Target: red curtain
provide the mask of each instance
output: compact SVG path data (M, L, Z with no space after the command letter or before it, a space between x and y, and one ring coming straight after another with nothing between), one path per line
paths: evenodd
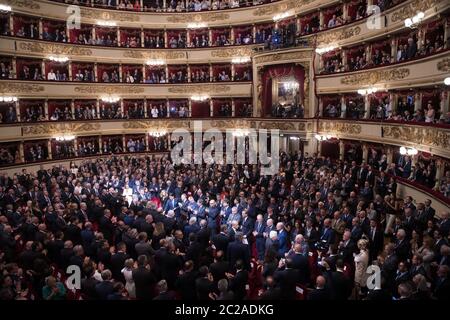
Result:
M192 109L191 113L192 117L210 117L210 101L208 100L206 101L192 101L191 104Z
M262 82L263 86L262 91L263 109L268 116L271 112L272 106L272 79L275 78L292 76L299 83L300 87L300 94L303 99L304 97L304 80L305 74L304 69L300 66L296 66L292 64L283 64L279 65L267 67L262 76Z

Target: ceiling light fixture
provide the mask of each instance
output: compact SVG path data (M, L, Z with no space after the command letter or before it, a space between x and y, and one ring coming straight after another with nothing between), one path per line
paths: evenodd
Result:
M232 61L230 61L234 64L238 64L247 63L251 61L251 58L247 56L243 56L245 57L236 57L232 58Z
M166 63L166 61L162 59L150 59L146 61L146 64L150 66L158 66L165 65Z
M101 97L101 99L103 102L110 103L114 103L119 101L120 99L120 97L116 96L105 96Z
M96 24L100 26L112 27L117 26L117 23L115 21L103 20L98 20L97 19Z
M0 4L0 12L10 12L12 11L12 7L8 5Z
M207 26L208 25L204 22L195 22L193 23L188 23L187 28L189 29L193 29L206 28Z
M149 131L148 134L153 137L161 137L167 134L168 133L164 130L161 130L157 131Z
M49 56L48 59L52 61L57 62L63 63L69 61L69 58L66 56Z
M292 10L289 10L291 11L287 11L279 14L274 15L272 19L276 22L284 19L294 14Z
M18 98L13 96L0 96L0 102L14 102L18 101Z
M191 96L191 100L194 101L205 101L209 99L209 96L204 94L199 94Z
M411 28L412 29L417 28L423 19L425 15L422 11L421 11L417 13L417 14L410 18L408 18L404 20L404 24L407 28Z
M374 87L370 87L372 88L362 89L357 90L357 93L361 95L366 95L370 94L375 93L378 91L378 88Z
M322 135L316 134L315 137L318 141L324 141L329 140L333 138L333 136L329 135Z
M63 142L61 141L71 141L75 139L75 136L73 135L68 135L64 134L60 136L54 136L55 140Z
M402 155L406 155L413 156L418 154L418 150L414 148L407 148L402 146L401 148L400 146L400 154Z
M321 55L328 52L335 50L337 48L334 46L329 46L321 48L316 48L315 51L317 54Z
M444 84L448 86L450 86L450 77L446 77L444 80Z

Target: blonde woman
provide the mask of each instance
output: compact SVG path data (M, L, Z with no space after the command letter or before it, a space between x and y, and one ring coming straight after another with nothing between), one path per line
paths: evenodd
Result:
M125 261L125 266L121 271L126 281L125 288L127 290L128 294L131 299L135 299L136 298L135 289L135 283L133 279L132 273L134 268L134 260L130 258Z
M365 239L361 239L357 242L357 246L359 250L358 254L354 253L355 271L354 281L355 283L355 295L357 299L361 293L361 289L366 287L367 275L366 271L368 266L369 260L368 245L368 241Z

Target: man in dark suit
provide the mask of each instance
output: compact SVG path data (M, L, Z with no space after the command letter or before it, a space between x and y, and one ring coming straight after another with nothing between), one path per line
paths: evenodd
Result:
M109 209L105 209L103 215L100 219L99 224L99 231L103 233L105 239L110 243L112 243L112 236L114 233L114 228L115 228L111 218L111 213Z
M102 280L104 281L97 283L95 287L96 293L97 295L100 300L107 300L108 295L112 294L114 290L112 280L111 282L112 276L112 274L110 270L104 270L101 274Z
M284 223L280 222L278 224L277 222L276 228L278 232L278 240L279 244L278 255L283 258L288 251L288 243L287 232L286 232Z
M399 229L397 232L396 237L397 235L397 240L394 247L394 251L400 262L401 261L405 261L408 259L410 250L410 245L406 238L406 233L404 229Z
M265 247L265 243L266 241L264 235L265 229L265 225L262 214L257 215L257 220L254 227L253 233L254 239L255 237L257 256L258 254L258 260L262 261L264 259Z
M225 252L227 252L228 247L229 243L229 237L227 233L227 225L222 225L220 228L220 233L217 234L213 236L211 240L216 249Z
M320 238L320 240L324 242L328 245L333 244L335 241L335 235L334 231L331 227L331 219L328 218L324 220L324 222L323 229Z
M417 51L417 45L416 40L415 42L413 38L408 38L408 43L406 53L406 57L407 59L411 59L415 58Z
M332 293L333 299L338 300L348 300L349 297L352 291L353 285L352 279L349 278L344 272L344 267L345 267L343 258L336 261L336 271L331 273L331 281Z
M319 275L316 279L316 288L309 292L309 293L307 297L307 300L316 301L325 301L330 300L331 296L331 295L329 291L326 287L326 281L325 277Z
M248 210L243 210L242 215L242 232L245 238L249 239L252 232L254 228L254 222L253 218L249 217L247 211Z
M300 277L299 270L293 268L293 261L290 259L281 259L278 268L274 274L274 278L277 282L280 288L281 294L281 298L284 300L294 300L296 295L296 288L297 282Z
M129 257L129 256L126 252L126 247L125 243L121 242L117 244L116 249L116 253L111 256L111 269L113 277L116 281L120 281L124 282L125 280L123 275L121 271L124 267L125 262Z
M298 270L298 276L297 283L304 285L307 285L309 282L310 273L308 259L302 252L302 248L301 244L297 243L294 246L294 253L291 257L292 268Z
M195 286L198 300L208 300L210 299L209 295L214 291L214 283L212 280L212 276L210 272L209 271L207 266L203 266L199 268L199 273L200 277L195 281Z
M180 277L179 275L175 284L176 289L179 291L182 300L189 300L187 301L195 300L197 296L196 293L196 279L198 275L196 270L194 272L194 264L192 260L187 260L184 264L183 272L182 270Z
M136 298L140 300L151 300L154 296L154 287L156 283L156 279L149 267L148 262L148 258L144 255L140 255L137 260L138 268L132 271L132 276L135 283L136 294Z
M235 265L236 273L233 275L229 275L230 279L230 288L234 293L234 298L239 301L244 299L246 297L247 293L246 287L248 282L248 271L244 269L244 265L242 260L237 260L236 264Z
M220 279L224 279L225 278L229 268L228 262L224 259L224 252L220 250L216 252L213 264L211 264L209 269L212 275L214 282L217 283Z
M233 269L236 264L237 260L242 260L244 268L248 270L250 269L250 250L248 245L243 243L243 235L241 232L237 232L235 237L235 241L232 242L228 245L227 256L229 264Z
M376 260L378 253L383 249L384 241L384 234L382 230L378 226L378 222L374 219L373 218L370 222L370 229L368 237L369 239L369 245L370 261Z
M351 239L351 233L349 230L345 231L343 235L343 239L340 243L338 249L338 253L340 257L346 264L350 265L354 262L354 258L353 255L356 251L356 246L355 242Z

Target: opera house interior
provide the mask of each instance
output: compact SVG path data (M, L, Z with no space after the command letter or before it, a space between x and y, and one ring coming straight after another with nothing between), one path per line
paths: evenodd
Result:
M450 1L437 0L0 0L0 300L178 300L182 301L333 300L450 300Z

